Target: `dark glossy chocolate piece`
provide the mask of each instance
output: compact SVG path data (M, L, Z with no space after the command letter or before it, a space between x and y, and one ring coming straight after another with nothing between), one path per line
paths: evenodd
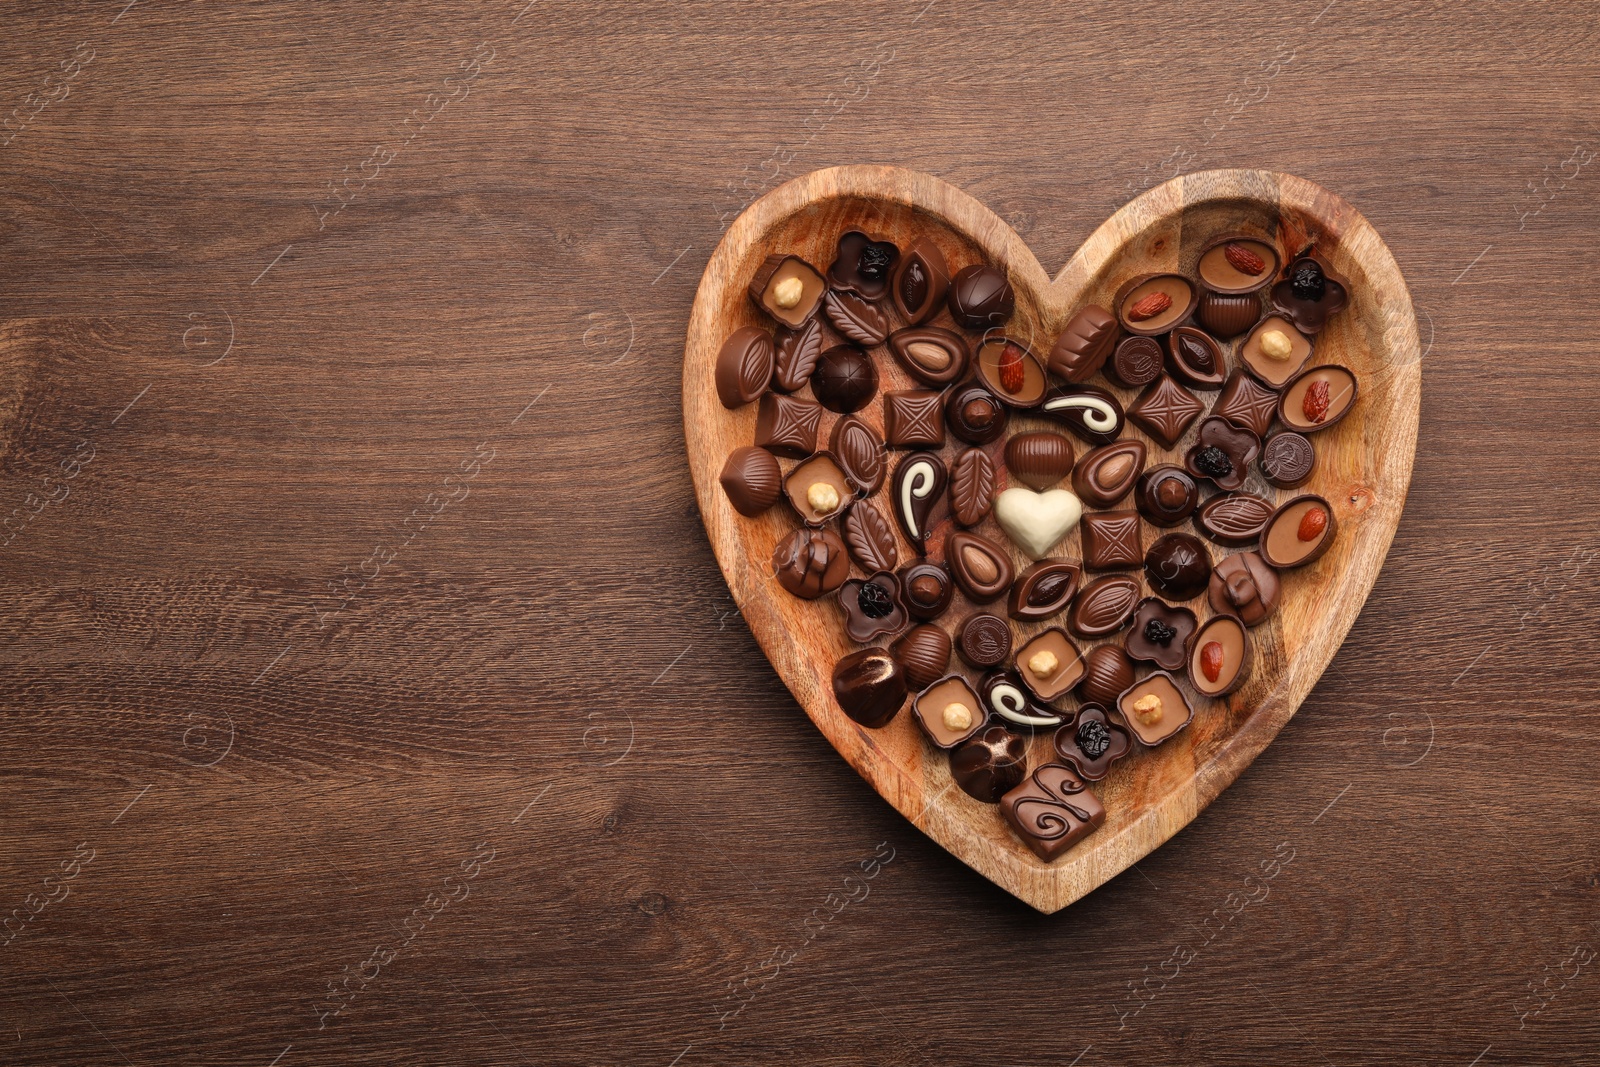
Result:
M1140 586L1137 579L1127 574L1113 574L1100 577L1086 584L1075 598L1067 617L1067 626L1071 633L1079 638L1088 639L1109 635L1124 626L1140 597Z
M1035 700L1015 671L990 671L979 680L978 691L986 711L1008 729L1022 729L1027 730L1057 727L1071 716Z
M1045 863L1051 863L1103 824L1106 815L1103 805L1069 767L1059 764L1047 764L1036 771L1027 780L1005 794L1001 801L1001 813L1018 837Z
M918 452L906 456L895 470L891 488L893 512L905 538L921 552L924 548L929 531L929 518L947 484L947 473L944 463L937 454Z
M832 456L826 452L819 452L796 466L784 481L784 492L791 505L806 525L819 526L842 513L853 499L853 488Z
M1014 407L1027 408L1039 403L1048 388L1048 381L1043 365L1035 355L1019 342L1000 336L991 336L979 344L975 364L978 380L1004 402Z
M883 399L885 440L890 448L936 448L944 446L945 434L942 416L943 394L935 391L914 390L886 392Z
M1070 561L1046 559L1034 563L1018 576L1011 587L1008 602L1008 615L1020 621L1036 621L1055 615L1067 607L1077 587L1081 572L1080 565Z
M1304 255L1292 262L1284 271L1283 278L1271 288L1271 300L1274 308L1290 319L1298 330L1307 334L1315 334L1323 328L1328 317L1344 309L1349 300L1348 287L1345 279L1335 273L1327 263L1315 255Z
M946 563L958 586L974 603L988 603L1006 592L1014 577L1014 571L1008 556L1002 548L984 536L967 531L954 531L947 537L945 545Z
M1201 422L1196 442L1185 454L1185 467L1195 478L1208 478L1221 490L1234 490L1243 485L1249 474L1249 466L1260 452L1260 440L1251 432L1235 426L1222 418L1211 416Z
M1116 320L1109 311L1097 305L1090 304L1081 309L1067 324L1050 353L1048 365L1052 372L1071 382L1082 383L1102 367L1112 352L1120 332Z
M950 466L949 491L951 513L958 525L968 527L975 526L988 515L993 505L996 485L996 471L992 460L981 450L974 448L959 453Z
M829 436L829 450L848 480L861 495L870 495L876 492L884 480L887 468L884 443L875 430L864 420L857 416L850 416L835 421Z
M1139 517L1135 510L1084 513L1080 523L1084 563L1087 568L1095 570L1123 569L1137 567L1143 558L1141 543Z
M804 398L766 392L760 399L755 432L755 444L781 456L803 458L815 452L817 434L823 410L816 402Z
M971 353L966 339L960 335L939 327L923 326L896 331L888 337L890 351L900 366L921 383L934 388L941 388L961 378L966 372L971 360Z
M964 677L956 673L936 679L913 700L913 715L927 737L939 748L951 749L968 740L984 728L987 718L982 709L981 700Z
M968 617L961 623L955 636L954 645L956 652L967 665L976 668L993 668L1004 662L1010 654L1012 643L1010 625L1006 620L988 612L976 612Z
M900 633L911 623L901 600L898 578L891 572L878 572L865 579L850 579L840 587L838 601L844 613L847 637L858 643L865 644Z
M908 692L903 672L890 654L881 648L867 648L845 656L835 666L832 678L834 696L841 709L854 721L869 728L880 728L888 724L905 704Z
M1075 492L1088 507L1112 508L1127 495L1143 470L1146 452L1145 444L1136 440L1125 440L1094 449L1085 455L1074 468L1072 481Z
M859 410L867 405L878 392L878 373L874 362L865 352L853 345L846 344L833 347L823 352L810 379L814 396L826 408L837 413L848 414Z
M1064 631L1058 627L1052 627L1037 634L1018 650L1016 657L1016 670L1024 684L1039 701L1051 701L1068 694L1081 680L1086 670L1081 652Z
M875 304L851 292L831 290L824 296L823 306L826 317L841 336L865 349L885 342L889 332L889 322L887 314Z
M1004 271L987 265L972 265L959 270L951 280L947 296L949 312L958 324L971 330L985 330L1005 325L1014 311L1015 302L1012 287Z
M1179 524L1192 514L1198 502L1198 483L1188 472L1179 467L1166 465L1148 469L1135 484L1134 497L1137 509L1148 522L1161 527L1171 527Z
M870 573L894 568L898 559L898 549L890 524L872 501L858 500L849 509L841 521L841 530L850 555L863 570Z
M1150 597L1140 602L1135 610L1124 645L1127 655L1134 660L1153 663L1163 669L1180 672L1185 666L1189 644L1199 626L1195 614L1188 608L1170 605L1156 597Z
M1238 347L1239 360L1242 367L1269 388L1279 391L1308 363L1315 348L1314 339L1301 333L1284 316L1270 315L1262 320Z
M1156 380L1163 372L1165 353L1160 343L1153 338L1140 336L1131 336L1124 339L1118 344L1110 361L1105 368L1107 375L1116 383L1126 388L1140 388Z
M772 336L766 331L756 327L742 327L729 335L720 348L715 367L714 380L719 399L725 408L736 409L757 399L766 389L772 377L775 356Z
M1283 391L1278 410L1279 417L1286 427L1303 434L1320 431L1338 422L1354 408L1358 391L1356 377L1345 367L1328 364L1306 370L1287 384Z
M1272 515L1260 537L1260 556L1274 568L1287 569L1306 565L1321 557L1332 543L1337 531L1337 521L1327 500L1314 494L1305 494L1287 501Z
M1212 573L1212 563L1210 554L1203 542L1187 533L1173 533L1164 536L1156 541L1145 556L1144 565L1146 580L1156 592L1173 600L1189 600L1205 592Z
M1168 334L1166 368L1175 379L1192 389L1211 390L1221 388L1226 378L1226 362L1220 345L1210 335L1195 327L1181 325Z
M1175 679L1169 672L1157 671L1129 688L1116 698L1116 707L1132 733L1144 746L1155 746L1173 736L1191 721L1194 712L1187 698L1178 687Z
M1067 390L1052 390L1033 414L1064 424L1075 436L1093 445L1109 444L1118 438L1124 426L1124 414L1121 404L1114 395L1096 387L1079 385Z
M952 643L948 634L940 627L928 624L921 624L913 627L891 644L890 651L905 673L910 688L920 691L926 689L944 676L952 653ZM975 699L968 705L976 715L978 705Z
M823 350L823 328L819 318L812 318L796 329L779 329L775 345L773 387L781 392L790 393L797 391L809 381Z
M1051 431L1032 431L1013 435L1007 442L1005 448L1005 461L1007 469L1013 478L1036 491L1042 491L1052 488L1074 468L1074 449L1069 439Z
M727 459L719 477L719 481L736 511L748 517L760 515L773 505L782 493L783 482L781 469L775 457L765 449L752 446L743 446L733 451Z
M1005 431L1009 418L1009 409L991 392L975 381L957 387L949 394L945 407L945 418L950 431L959 439L973 445L985 444L996 440Z
M1162 273L1145 275L1131 280L1120 289L1115 300L1116 313L1123 328L1132 334L1150 336L1163 334L1188 320L1197 304L1199 289L1187 278L1179 274Z
M914 618L925 621L936 618L948 608L954 593L954 586L948 569L942 564L923 559L909 564L901 568L897 573L901 581L902 595L908 610Z
M1079 707L1076 718L1059 729L1053 739L1053 745L1058 759L1072 767L1081 777L1089 781L1101 781L1109 772L1110 766L1132 749L1132 738L1118 716L1114 718L1102 704L1088 703Z
M1278 271L1280 255L1269 241L1249 235L1233 234L1215 237L1203 247L1196 270L1202 284L1218 293L1229 294L1253 293L1269 284Z
M1024 738L1000 726L990 726L951 751L950 767L953 780L965 793L984 803L998 803L1002 796L1022 782L1026 775L1026 743Z
M1220 544L1235 546L1248 544L1256 540L1276 508L1270 501L1251 493L1240 491L1213 496L1195 515L1195 526L1209 539Z
M1253 294L1225 294L1207 291L1200 299L1195 317L1207 331L1222 339L1231 339L1243 333L1257 322L1261 314L1260 298Z
M1211 414L1225 418L1231 423L1260 437L1264 436L1271 425L1276 413L1278 394L1262 385L1255 378L1236 369L1226 383Z
M1115 701L1118 695L1134 682L1135 675L1133 663L1121 647L1114 644L1104 644L1091 649L1085 655L1085 674L1078 687L1078 692L1084 700L1106 704Z
M1215 566L1209 583L1208 598L1213 611L1237 615L1247 626L1259 625L1275 611L1280 598L1280 583L1276 572L1256 552L1243 552L1225 558Z
M890 290L895 308L908 323L919 324L933 317L944 304L950 281L947 262L942 252L932 240L926 237L919 237L912 244L893 271Z
M771 560L775 578L792 595L805 599L816 599L839 588L848 576L849 563L845 547L838 535L828 529L799 528L775 544Z
M1282 431L1265 440L1258 464L1265 479L1275 487L1285 489L1297 488L1308 481L1315 468L1315 449L1307 437L1291 431Z
M1170 377L1163 375L1149 386L1127 410L1127 417L1167 449L1174 447L1204 408L1197 398Z
M1238 690L1247 681L1252 659L1252 646L1246 627L1233 615L1215 615L1200 628L1192 643L1188 666L1190 682L1202 696L1220 697Z
M803 260L791 255L772 254L756 272L748 288L748 293L753 303L782 324L792 328L797 327L816 314L828 285L821 274Z
M869 300L877 300L887 292L899 258L898 248L891 242L874 240L863 232L851 230L839 238L836 256L828 271L828 279L835 288L850 290Z

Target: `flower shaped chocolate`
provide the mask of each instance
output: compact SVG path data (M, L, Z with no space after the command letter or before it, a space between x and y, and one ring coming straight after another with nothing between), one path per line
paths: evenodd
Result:
M1071 766L1086 780L1097 781L1105 777L1112 764L1130 751L1132 745L1129 733L1103 706L1089 702L1080 708L1075 720L1061 727L1054 736L1054 747L1059 759Z
M884 636L896 634L907 627L909 619L902 601L899 580L895 574L887 571L874 574L866 579L850 579L839 588L838 601L845 614L846 632L852 640L864 645Z
M1324 327L1327 318L1346 307L1349 297L1346 282L1314 255L1304 255L1291 263L1280 280L1270 289L1273 307L1289 318L1298 330L1313 335Z

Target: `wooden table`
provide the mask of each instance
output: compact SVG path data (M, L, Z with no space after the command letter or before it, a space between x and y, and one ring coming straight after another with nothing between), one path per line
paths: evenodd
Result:
M0 1057L8 1063L951 1064L1484 1064L1592 1062L1599 1031L1594 518L1597 169L1596 61L1586 9L1333 3L1202 5L678 4L657 9L565 3L200 6L120 1L13 8L0 62L0 658L0 811ZM1053 268L1126 197L1175 173L1220 165L1284 169L1336 189L1373 220L1407 274L1425 334L1423 421L1411 498L1383 576L1333 667L1272 748L1194 824L1143 863L1052 919L1039 916L946 856L865 787L800 713L735 614L703 534L683 460L678 375L689 301L725 220L775 182L818 166L884 161L935 173L995 207Z

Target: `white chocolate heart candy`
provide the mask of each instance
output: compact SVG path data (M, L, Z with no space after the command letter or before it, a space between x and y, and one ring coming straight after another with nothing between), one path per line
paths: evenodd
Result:
M999 524L1014 543L1035 560L1046 557L1054 547L1078 522L1082 514L1082 506L1077 496L1064 489L1035 492L1026 488L1012 487L999 494L994 504L994 515Z

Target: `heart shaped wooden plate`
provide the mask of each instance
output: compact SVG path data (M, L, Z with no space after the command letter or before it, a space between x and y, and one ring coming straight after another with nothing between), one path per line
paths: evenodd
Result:
M1383 240L1351 205L1306 180L1265 171L1217 170L1177 178L1138 196L1097 229L1052 282L1015 231L982 204L932 176L887 166L848 166L814 172L781 185L754 203L731 225L705 270L692 311L682 384L687 448L700 509L720 566L751 630L807 714L847 761L907 818L959 859L1043 913L1056 911L1118 874L1174 835L1235 779L1288 721L1336 651L1372 587L1400 518L1414 456L1420 396L1420 357L1415 317L1405 283ZM856 647L846 636L834 597L805 602L786 593L770 575L771 549L798 522L783 503L754 520L734 512L717 479L730 451L753 442L757 405L729 411L718 402L712 374L720 344L738 326L773 326L746 296L750 279L770 252L795 254L825 271L841 234L856 227L905 248L920 234L938 242L952 270L980 261L1005 267L1016 291L1016 314L1005 330L1045 356L1070 316L1088 302L1110 307L1119 285L1139 273L1179 270L1192 276L1202 241L1240 230L1268 235L1287 256L1312 243L1350 283L1351 304L1317 336L1317 362L1340 362L1357 373L1361 395L1350 417L1316 435L1317 469L1309 485L1290 492L1252 486L1281 501L1300 492L1318 492L1334 505L1339 536L1319 562L1284 574L1282 607L1252 633L1257 655L1249 683L1226 700L1197 702L1193 723L1158 748L1133 752L1093 787L1107 810L1105 825L1051 864L1042 863L1004 824L997 810L953 787L946 754L927 743L907 710L879 731L862 728L841 712L831 695L831 667ZM1173 450L1163 449L1130 423L1122 436L1145 441L1151 465L1180 459L1195 429ZM882 390L920 388L890 358L878 358ZM1051 760L1050 735L1043 731L1030 740L1030 768ZM1081 559L1076 530L1053 555ZM860 413L881 432L881 404L875 401ZM1013 415L1011 430L1058 427ZM969 610L959 595L942 622L948 625ZM1137 392L1113 388L1125 406ZM901 562L915 555L902 540ZM819 440L836 416L826 413Z

